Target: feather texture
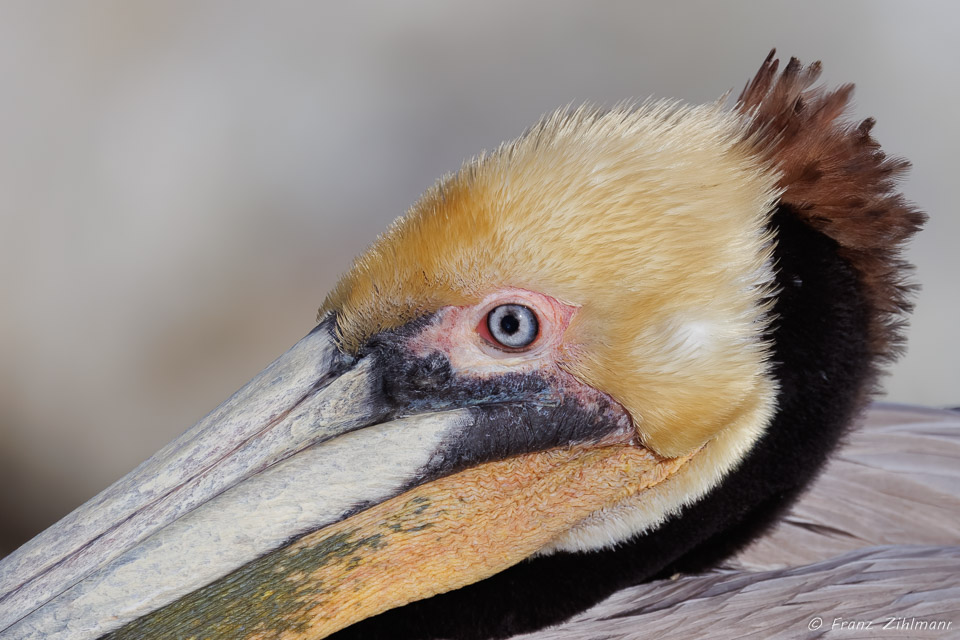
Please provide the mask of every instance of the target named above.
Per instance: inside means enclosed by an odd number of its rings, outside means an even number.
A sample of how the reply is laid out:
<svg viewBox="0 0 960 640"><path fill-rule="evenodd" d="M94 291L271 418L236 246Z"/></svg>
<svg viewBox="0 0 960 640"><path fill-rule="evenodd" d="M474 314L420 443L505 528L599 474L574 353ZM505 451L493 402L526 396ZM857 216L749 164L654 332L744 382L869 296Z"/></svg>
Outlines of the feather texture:
<svg viewBox="0 0 960 640"><path fill-rule="evenodd" d="M955 637L960 623L960 591L956 577L960 572L960 546L886 546L857 550L812 565L753 573L718 571L706 575L679 578L624 590L582 615L552 629L517 637L527 640L612 640L715 638L758 638L762 639L920 637L918 622L937 625L930 637Z"/></svg>
<svg viewBox="0 0 960 640"><path fill-rule="evenodd" d="M776 528L738 555L733 566L748 570L770 569L816 562L861 547L904 544L960 545L960 413L893 405L874 405L867 414L865 427L852 433L846 445L829 463L825 472Z"/></svg>
<svg viewBox="0 0 960 640"><path fill-rule="evenodd" d="M749 82L738 99L737 110L748 115L750 122L748 132L758 152L780 170L781 204L791 207L801 220L838 242L838 251L859 273L864 295L872 310L868 334L877 366L894 360L902 351L905 312L911 310L910 294L915 287L906 280L913 268L899 256L904 243L921 228L927 216L915 208L895 188L910 166L905 159L887 157L871 134L875 122L871 117L855 124L846 120L854 87L849 83L830 91L814 85L822 72L819 61L806 67L792 57L779 75L775 51L771 51L754 78Z"/></svg>
<svg viewBox="0 0 960 640"><path fill-rule="evenodd" d="M645 446L666 457L684 456L726 431L736 441L713 448L746 450L773 414L775 390L769 371L769 345L764 341L773 282L772 239L767 224L777 196L776 175L745 141L747 119L716 104L688 108L672 102L652 102L605 112L588 107L548 115L523 136L465 165L457 174L444 178L358 258L325 301L320 313L335 312L342 344L352 352L371 336L447 306L470 305L507 286L550 296L578 310L565 333L559 366L583 382L606 393L627 409Z"/></svg>
<svg viewBox="0 0 960 640"><path fill-rule="evenodd" d="M531 640L674 638L916 637L925 631L932 637L958 637L960 628L960 412L920 409L894 405L874 405L867 414L865 427L855 433L819 479L777 527L718 570L624 589L586 612L555 628L516 637Z"/></svg>

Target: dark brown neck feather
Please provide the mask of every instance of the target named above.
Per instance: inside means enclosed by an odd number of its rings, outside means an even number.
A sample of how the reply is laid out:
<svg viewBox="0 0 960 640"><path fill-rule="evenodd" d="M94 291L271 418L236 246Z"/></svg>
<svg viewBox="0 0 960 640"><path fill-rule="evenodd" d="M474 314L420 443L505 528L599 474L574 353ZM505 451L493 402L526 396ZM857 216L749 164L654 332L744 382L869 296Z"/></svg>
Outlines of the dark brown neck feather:
<svg viewBox="0 0 960 640"><path fill-rule="evenodd" d="M822 73L819 61L805 67L793 57L780 73L772 50L753 79L749 81L738 99L737 110L752 117L749 142L781 172L782 203L790 207L802 221L839 243L839 254L856 270L869 310L868 342L877 367L894 359L903 351L905 316L911 309L910 296L916 287L908 280L912 267L900 257L906 241L919 230L927 217L896 191L896 184L910 166L906 160L887 157L870 133L875 121L869 118L857 124L845 119L854 85L846 84L832 91L812 86Z"/></svg>

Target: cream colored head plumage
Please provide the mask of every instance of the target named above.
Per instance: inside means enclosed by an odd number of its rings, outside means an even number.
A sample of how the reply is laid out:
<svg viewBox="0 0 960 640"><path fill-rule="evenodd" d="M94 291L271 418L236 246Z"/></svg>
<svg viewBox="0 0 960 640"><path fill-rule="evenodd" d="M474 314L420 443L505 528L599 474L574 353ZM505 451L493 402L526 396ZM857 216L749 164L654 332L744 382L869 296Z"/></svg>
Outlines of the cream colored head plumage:
<svg viewBox="0 0 960 640"><path fill-rule="evenodd" d="M445 306L474 304L499 287L516 287L549 295L578 309L564 337L560 366L586 383L605 392L627 408L645 445L666 456L685 455L740 419L762 424L772 411L773 386L768 375L764 339L772 278L771 239L765 224L778 194L775 175L746 140L744 118L714 105L689 108L664 101L604 112L591 108L555 112L518 139L477 158L433 187L358 260L325 302L320 313L336 312L341 341L353 351L369 336Z"/></svg>

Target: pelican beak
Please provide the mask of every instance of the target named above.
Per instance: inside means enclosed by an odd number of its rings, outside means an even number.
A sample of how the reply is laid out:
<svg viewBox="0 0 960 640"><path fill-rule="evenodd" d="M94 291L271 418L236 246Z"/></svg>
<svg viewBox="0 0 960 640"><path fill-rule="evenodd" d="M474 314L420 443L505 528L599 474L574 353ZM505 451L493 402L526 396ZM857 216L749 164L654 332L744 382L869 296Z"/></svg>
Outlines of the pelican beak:
<svg viewBox="0 0 960 640"><path fill-rule="evenodd" d="M334 318L330 317L217 409L119 481L0 562L0 638L247 638L289 629L320 637L384 610L477 581L526 558L590 514L669 476L682 461L661 459L635 443L630 423L618 406L582 406L539 376L508 376L498 381L462 380L438 358L414 358L403 346L422 323L374 338L354 357L336 346Z"/></svg>

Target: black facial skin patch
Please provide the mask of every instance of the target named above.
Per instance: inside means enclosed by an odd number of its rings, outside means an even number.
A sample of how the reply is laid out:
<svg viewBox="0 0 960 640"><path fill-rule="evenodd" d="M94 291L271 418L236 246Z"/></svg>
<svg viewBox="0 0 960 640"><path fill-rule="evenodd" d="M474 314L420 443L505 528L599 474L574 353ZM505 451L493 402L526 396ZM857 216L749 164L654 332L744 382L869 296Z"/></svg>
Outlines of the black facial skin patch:
<svg viewBox="0 0 960 640"><path fill-rule="evenodd" d="M374 369L380 377L376 396L384 399L392 418L469 407L472 420L455 438L444 444L411 485L420 484L482 463L552 448L599 441L616 434L622 435L625 441L632 433L631 421L624 408L603 394L583 385L571 390L571 380L538 372L508 373L479 377L454 372L447 357L439 352L417 357L405 346L433 319L426 316L397 330L376 335L361 353L366 357L375 357Z"/></svg>

